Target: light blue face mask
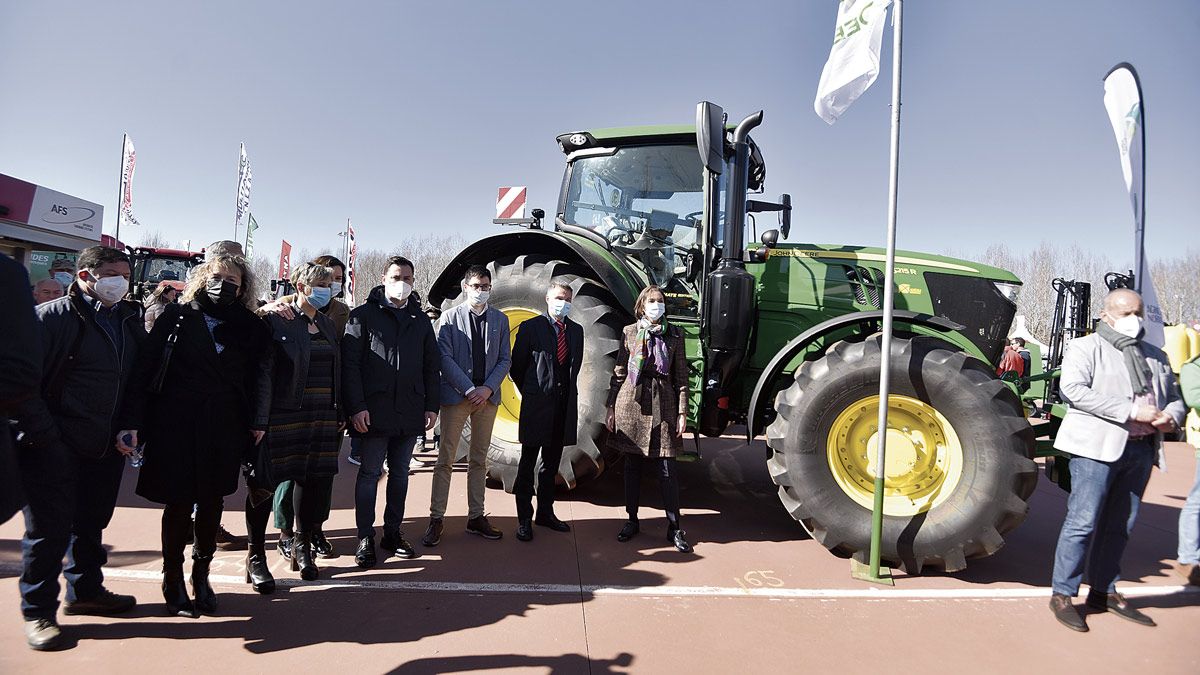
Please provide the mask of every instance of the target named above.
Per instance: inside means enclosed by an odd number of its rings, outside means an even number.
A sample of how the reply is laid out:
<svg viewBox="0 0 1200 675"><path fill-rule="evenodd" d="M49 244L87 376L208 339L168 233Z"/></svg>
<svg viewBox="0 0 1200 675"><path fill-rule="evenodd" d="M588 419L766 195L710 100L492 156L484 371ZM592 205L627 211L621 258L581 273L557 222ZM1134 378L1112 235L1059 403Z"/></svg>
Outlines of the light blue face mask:
<svg viewBox="0 0 1200 675"><path fill-rule="evenodd" d="M65 288L69 286L74 280L74 275L62 271L53 273L53 278L57 280Z"/></svg>
<svg viewBox="0 0 1200 675"><path fill-rule="evenodd" d="M327 287L314 287L309 289L310 293L307 297L308 302L315 308L319 310L328 304L332 296L332 289Z"/></svg>

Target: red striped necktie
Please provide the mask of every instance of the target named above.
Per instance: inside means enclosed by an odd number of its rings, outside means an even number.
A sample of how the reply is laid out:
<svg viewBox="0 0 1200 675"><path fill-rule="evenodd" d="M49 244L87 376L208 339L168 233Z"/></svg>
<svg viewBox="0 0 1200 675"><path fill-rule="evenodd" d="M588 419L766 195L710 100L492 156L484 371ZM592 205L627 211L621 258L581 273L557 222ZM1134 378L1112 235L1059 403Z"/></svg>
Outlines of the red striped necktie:
<svg viewBox="0 0 1200 675"><path fill-rule="evenodd" d="M556 321L557 333L557 362L561 365L566 364L568 355L565 325L563 321Z"/></svg>

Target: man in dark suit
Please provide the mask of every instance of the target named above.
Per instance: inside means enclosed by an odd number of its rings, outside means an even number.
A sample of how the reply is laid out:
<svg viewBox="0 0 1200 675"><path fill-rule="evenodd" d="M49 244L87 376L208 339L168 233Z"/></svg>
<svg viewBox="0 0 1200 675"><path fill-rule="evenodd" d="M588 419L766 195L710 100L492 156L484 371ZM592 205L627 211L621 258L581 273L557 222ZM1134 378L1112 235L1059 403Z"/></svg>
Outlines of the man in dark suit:
<svg viewBox="0 0 1200 675"><path fill-rule="evenodd" d="M583 331L580 325L568 319L572 295L570 287L560 283L553 283L546 294L547 313L523 322L519 327L512 351L511 377L522 396L519 434L522 450L515 487L518 519L517 538L522 541L531 541L533 523L562 532L570 531L570 526L556 517L553 512L554 487L564 445L575 444L577 439L577 381L583 358ZM543 463L537 474L538 509L535 519L532 499L534 492L534 469L540 451Z"/></svg>

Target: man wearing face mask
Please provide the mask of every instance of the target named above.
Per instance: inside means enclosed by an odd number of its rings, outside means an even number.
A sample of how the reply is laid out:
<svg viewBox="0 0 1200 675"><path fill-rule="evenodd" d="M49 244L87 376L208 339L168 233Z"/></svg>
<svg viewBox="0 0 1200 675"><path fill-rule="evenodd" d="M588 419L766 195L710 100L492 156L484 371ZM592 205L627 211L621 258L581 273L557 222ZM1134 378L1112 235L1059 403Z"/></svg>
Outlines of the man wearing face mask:
<svg viewBox="0 0 1200 675"><path fill-rule="evenodd" d="M101 534L113 515L123 469L123 455L115 446L117 412L127 392L130 373L145 336L138 305L123 299L128 291L131 268L125 252L100 246L84 249L79 258L80 272L63 297L36 307L44 356L42 396L28 400L19 416L24 436L20 462L29 504L25 509L26 533L22 543L23 568L19 584L29 646L40 651L63 647L63 637L56 623L60 572L67 581L65 612L69 614L111 615L127 611L135 605L134 597L114 594L103 586L102 566L108 561ZM62 569L63 555L68 555L68 568Z"/></svg>
<svg viewBox="0 0 1200 675"><path fill-rule="evenodd" d="M1069 342L1064 355L1059 389L1070 407L1055 440L1055 448L1070 454L1071 489L1066 517L1057 543L1053 573L1053 591L1050 607L1058 621L1074 631L1087 632L1088 626L1073 604L1086 568L1090 589L1086 604L1094 611L1107 611L1141 625L1154 626L1154 621L1130 604L1114 587L1120 573L1120 562L1153 465L1160 456L1164 434L1177 431L1186 413L1167 356L1160 348L1142 341L1143 302L1133 290L1119 289L1107 294L1096 333Z"/></svg>
<svg viewBox="0 0 1200 675"><path fill-rule="evenodd" d="M466 300L446 312L438 330L438 342L441 354L441 400L442 434L437 465L434 472L429 525L422 542L427 546L435 546L440 542L454 462L466 420L472 421L467 481L468 511L467 532L491 540L501 539L503 533L489 523L484 513L486 462L492 431L500 400L500 385L511 366L508 319L504 314L487 303L491 292L491 275L486 267L475 265L467 269L462 284Z"/></svg>
<svg viewBox="0 0 1200 675"><path fill-rule="evenodd" d="M380 285L371 290L366 303L352 310L341 345L344 411L350 416L351 435L361 437L362 457L355 488L355 506L358 543L355 559L360 568L376 565L374 527L377 492L385 460L389 466L381 548L386 554L410 559L418 555L401 531L408 481L408 469L416 442L436 423L440 406L440 353L432 327L412 289L416 276L412 262L398 255L386 262Z"/></svg>
<svg viewBox="0 0 1200 675"><path fill-rule="evenodd" d="M570 525L557 518L553 510L555 482L564 446L577 443L577 381L583 358L583 330L579 324L567 318L571 308L572 292L569 286L555 281L546 293L547 313L527 320L520 325L512 350L512 379L522 396L518 434L522 449L514 491L517 504L518 526L516 533L518 540L529 541L533 538L532 524L536 524L560 532L570 531ZM540 453L542 461L541 469L537 472L537 506L536 519L533 505L535 466Z"/></svg>

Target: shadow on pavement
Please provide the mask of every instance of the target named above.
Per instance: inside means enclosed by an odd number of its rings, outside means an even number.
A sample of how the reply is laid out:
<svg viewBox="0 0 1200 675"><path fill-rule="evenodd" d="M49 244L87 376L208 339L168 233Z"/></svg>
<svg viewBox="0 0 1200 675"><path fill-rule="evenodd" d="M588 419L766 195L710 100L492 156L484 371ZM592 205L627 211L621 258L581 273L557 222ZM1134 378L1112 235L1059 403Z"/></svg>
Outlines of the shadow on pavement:
<svg viewBox="0 0 1200 675"><path fill-rule="evenodd" d="M566 654L556 657L529 656L514 654L500 654L421 659L408 662L390 671L390 675L419 675L443 673L470 672L515 668L544 669L552 675L587 673L594 675L619 674L630 672L624 668L629 668L635 659L631 654L623 652L613 659L597 659L578 654Z"/></svg>

